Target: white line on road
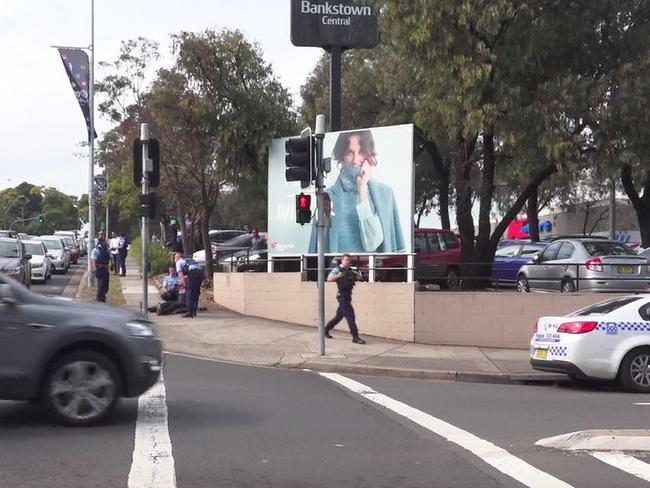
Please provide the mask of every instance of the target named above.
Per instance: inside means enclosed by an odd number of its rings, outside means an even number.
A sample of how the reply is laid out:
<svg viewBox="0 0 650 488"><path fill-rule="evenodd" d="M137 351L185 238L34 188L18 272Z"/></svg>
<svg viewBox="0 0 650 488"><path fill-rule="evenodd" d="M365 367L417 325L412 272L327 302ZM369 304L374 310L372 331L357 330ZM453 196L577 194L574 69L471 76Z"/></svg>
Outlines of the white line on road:
<svg viewBox="0 0 650 488"><path fill-rule="evenodd" d="M322 376L329 379L369 400L382 406L400 415L469 451L493 467L523 484L531 488L572 488L570 485L536 468L501 448L466 431L417 409L375 391L367 386L336 373L318 373Z"/></svg>
<svg viewBox="0 0 650 488"><path fill-rule="evenodd" d="M135 443L132 464L128 480L128 488L176 488L175 469L171 441L169 434L165 387L162 372L159 381L138 399L138 412L135 433Z"/></svg>
<svg viewBox="0 0 650 488"><path fill-rule="evenodd" d="M628 455L618 452L589 452L592 456L601 461L635 476L644 480L650 482L650 465L640 460Z"/></svg>
<svg viewBox="0 0 650 488"><path fill-rule="evenodd" d="M650 402L635 402L634 405L641 406L650 406Z"/></svg>

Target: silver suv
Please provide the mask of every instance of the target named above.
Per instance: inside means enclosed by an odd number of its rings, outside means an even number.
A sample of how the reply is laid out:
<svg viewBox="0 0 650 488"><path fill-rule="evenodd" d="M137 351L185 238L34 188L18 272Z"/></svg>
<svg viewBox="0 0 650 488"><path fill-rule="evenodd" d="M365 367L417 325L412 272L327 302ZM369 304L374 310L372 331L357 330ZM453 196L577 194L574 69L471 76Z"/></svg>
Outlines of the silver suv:
<svg viewBox="0 0 650 488"><path fill-rule="evenodd" d="M578 291L601 292L645 292L650 290L650 274L648 269L650 264L646 258L637 256L630 248L619 242L600 238L578 237L554 240L541 252L533 258L532 263L521 266L517 278L517 291L574 292Z"/></svg>
<svg viewBox="0 0 650 488"><path fill-rule="evenodd" d="M0 272L0 400L38 400L55 420L68 425L79 426L96 423L110 414L120 397L133 397L141 394L158 381L162 363L162 345L153 324L133 313L104 305L78 302L62 298L47 297L35 294Z"/></svg>

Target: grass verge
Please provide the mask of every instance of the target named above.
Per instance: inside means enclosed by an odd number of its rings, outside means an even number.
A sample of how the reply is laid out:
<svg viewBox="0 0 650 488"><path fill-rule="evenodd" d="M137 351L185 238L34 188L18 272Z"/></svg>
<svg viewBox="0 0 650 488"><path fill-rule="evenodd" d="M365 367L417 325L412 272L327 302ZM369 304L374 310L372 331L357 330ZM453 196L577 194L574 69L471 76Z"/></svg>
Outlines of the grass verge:
<svg viewBox="0 0 650 488"><path fill-rule="evenodd" d="M111 274L109 280L109 288L106 299L106 303L118 307L122 307L126 305L126 302L122 293L121 283L118 276ZM96 286L91 287L85 286L82 291L81 299L85 301L96 301Z"/></svg>

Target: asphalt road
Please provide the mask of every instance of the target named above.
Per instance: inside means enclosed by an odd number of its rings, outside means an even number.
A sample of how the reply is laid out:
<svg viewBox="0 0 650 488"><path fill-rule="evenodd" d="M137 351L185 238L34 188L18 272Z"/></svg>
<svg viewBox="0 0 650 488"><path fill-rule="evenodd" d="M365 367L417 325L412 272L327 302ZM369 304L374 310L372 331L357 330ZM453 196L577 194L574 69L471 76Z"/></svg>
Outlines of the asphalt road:
<svg viewBox="0 0 650 488"><path fill-rule="evenodd" d="M63 274L52 274L51 279L44 284L40 283L32 283L31 290L40 294L62 296L67 286L71 284L70 291L71 291L75 284L78 284L87 265L87 255L78 260L78 263L71 265L67 273ZM74 290L76 293L76 288Z"/></svg>
<svg viewBox="0 0 650 488"><path fill-rule="evenodd" d="M603 428L646 428L649 406L634 404L650 402L650 395L632 395L602 386L584 388L548 386L493 385L368 377L328 377L312 372L242 366L167 355L164 374L168 423L161 412L146 413L154 424L149 437L135 434L145 419L136 399L122 400L113 419L101 426L77 430L50 425L36 405L0 401L0 487L92 487L149 486L128 481L133 464L172 468L177 483L156 483L160 487L439 487L519 487L523 486L640 487L648 482L598 460L586 453L574 454L535 447L534 442L545 437L584 429ZM523 484L493 466L508 456L478 449L482 441L489 441L530 466L522 472ZM385 396L414 408L409 418L377 404ZM168 430L173 458L158 454L161 430ZM465 433L452 443L431 430L449 427ZM364 386L357 394L335 382L355 380ZM529 473L535 468L558 482L541 482ZM142 442L152 443L144 455L137 447ZM634 457L650 464L641 453Z"/></svg>

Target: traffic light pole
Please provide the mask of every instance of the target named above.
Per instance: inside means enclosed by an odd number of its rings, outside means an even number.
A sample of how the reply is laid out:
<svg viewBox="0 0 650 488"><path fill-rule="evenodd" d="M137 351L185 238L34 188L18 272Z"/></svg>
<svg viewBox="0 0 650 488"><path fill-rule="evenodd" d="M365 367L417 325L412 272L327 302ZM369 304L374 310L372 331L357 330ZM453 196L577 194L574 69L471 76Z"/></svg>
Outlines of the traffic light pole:
<svg viewBox="0 0 650 488"><path fill-rule="evenodd" d="M315 133L316 143L316 185L317 207L317 254L319 306L319 321L318 325L319 345L319 355L325 356L325 271L324 244L324 238L325 224L323 200L324 196L323 146L325 131L325 115L319 114L316 119Z"/></svg>
<svg viewBox="0 0 650 488"><path fill-rule="evenodd" d="M142 263L141 267L142 271L143 292L142 301L142 313L145 319L148 319L148 258L149 236L149 223L148 218L145 214L142 218L141 230L142 250ZM149 157L149 128L147 123L142 123L140 139L142 142L142 178L141 182L142 188L142 195L147 195L149 191L148 171L151 171Z"/></svg>

